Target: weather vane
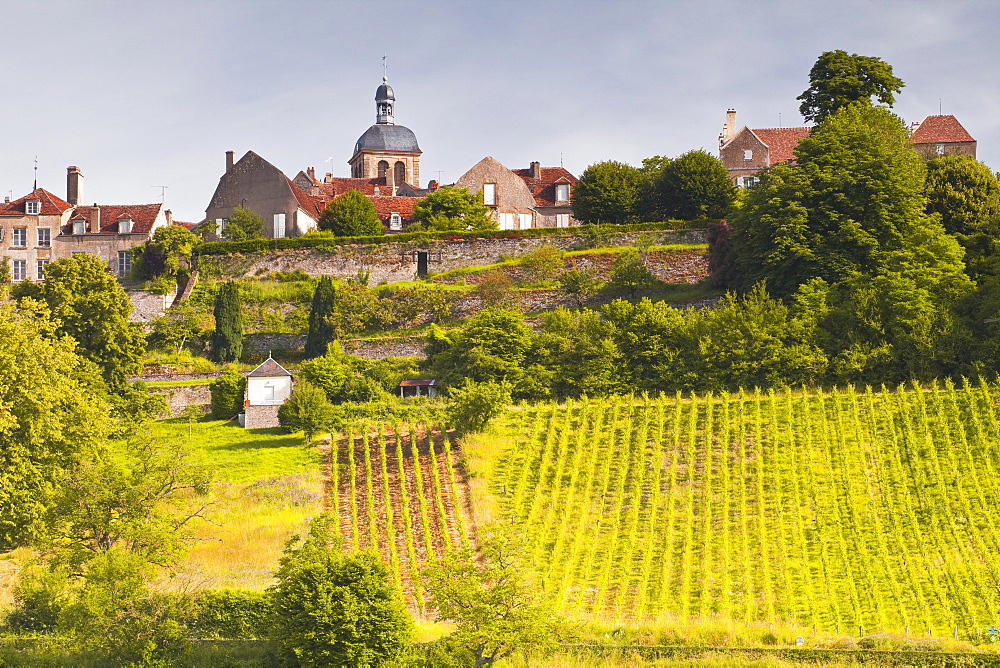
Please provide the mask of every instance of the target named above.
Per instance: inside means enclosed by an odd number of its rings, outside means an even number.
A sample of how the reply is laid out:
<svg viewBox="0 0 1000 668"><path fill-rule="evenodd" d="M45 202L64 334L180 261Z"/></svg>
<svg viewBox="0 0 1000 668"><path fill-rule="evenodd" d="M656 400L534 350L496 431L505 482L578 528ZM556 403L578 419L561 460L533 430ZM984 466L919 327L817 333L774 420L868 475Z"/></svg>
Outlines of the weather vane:
<svg viewBox="0 0 1000 668"><path fill-rule="evenodd" d="M383 64L383 80L387 82L387 53L384 52L384 54L382 58Z"/></svg>

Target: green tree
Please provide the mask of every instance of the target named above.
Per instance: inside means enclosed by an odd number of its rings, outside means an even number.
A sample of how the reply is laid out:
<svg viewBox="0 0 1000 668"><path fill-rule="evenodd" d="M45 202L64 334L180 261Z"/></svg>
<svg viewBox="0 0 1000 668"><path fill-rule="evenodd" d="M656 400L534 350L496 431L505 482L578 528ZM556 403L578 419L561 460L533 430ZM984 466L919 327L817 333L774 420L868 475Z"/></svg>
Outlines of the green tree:
<svg viewBox="0 0 1000 668"><path fill-rule="evenodd" d="M305 380L300 380L296 384L287 401L279 407L278 414L279 424L291 432L303 431L306 444L310 444L316 434L324 432L337 430L338 414L322 389Z"/></svg>
<svg viewBox="0 0 1000 668"><path fill-rule="evenodd" d="M572 193L572 205L574 217L584 223L591 224L607 223L614 224L621 224L633 222L637 219L643 190L644 175L640 170L627 164L614 161L607 161L589 166L582 174Z"/></svg>
<svg viewBox="0 0 1000 668"><path fill-rule="evenodd" d="M903 121L884 108L856 105L834 112L797 146L798 166L779 166L769 170L749 193L745 204L732 219L737 258L747 286L765 279L770 293L783 297L790 295L796 287L818 276L832 285L857 274L874 275L892 270L918 271L943 282L937 294L960 296L971 287L963 275L962 248L926 210L924 161L912 150Z"/></svg>
<svg viewBox="0 0 1000 668"><path fill-rule="evenodd" d="M894 94L900 92L905 83L893 75L892 67L877 57L849 54L841 49L822 53L812 68L809 75L810 85L797 99L801 101L800 113L808 121L819 123L834 112L860 101L870 104L873 96L879 102L890 107L895 103Z"/></svg>
<svg viewBox="0 0 1000 668"><path fill-rule="evenodd" d="M431 365L436 376L448 387L458 387L468 380L484 382L498 382L508 381L516 391L521 389L530 365L529 355L533 342L532 331L520 313L498 308L489 308L468 319L460 330L451 332L446 336L437 337L431 343Z"/></svg>
<svg viewBox="0 0 1000 668"><path fill-rule="evenodd" d="M567 295L571 295L576 301L578 306L582 307L586 299L598 293L604 284L596 277L596 272L592 269L580 269L575 266L561 273L557 279L560 286Z"/></svg>
<svg viewBox="0 0 1000 668"><path fill-rule="evenodd" d="M279 581L269 589L274 601L274 639L303 666L347 665L356 666L384 665L401 656L408 646L412 630L412 622L397 591L391 586L388 572L376 554L369 552L347 554L342 551L336 516L324 513L312 521L309 534L304 540L296 536L289 541L274 577Z"/></svg>
<svg viewBox="0 0 1000 668"><path fill-rule="evenodd" d="M450 389L449 394L449 403L447 411L449 424L464 433L483 431L492 419L502 414L511 403L510 387L506 384L486 382L480 383L469 380L460 388Z"/></svg>
<svg viewBox="0 0 1000 668"><path fill-rule="evenodd" d="M383 235L385 231L384 227L371 200L358 190L351 190L329 202L320 216L318 223L320 229L330 231L336 236L350 237L355 236L374 236Z"/></svg>
<svg viewBox="0 0 1000 668"><path fill-rule="evenodd" d="M736 190L728 175L728 171L716 157L703 150L691 150L663 165L656 175L652 185L652 194L656 201L654 208L668 218L691 220L699 218L722 218L728 215L734 202Z"/></svg>
<svg viewBox="0 0 1000 668"><path fill-rule="evenodd" d="M221 374L209 384L211 399L211 415L217 419L230 419L234 415L242 411L247 381L246 377L231 367Z"/></svg>
<svg viewBox="0 0 1000 668"><path fill-rule="evenodd" d="M653 285L657 280L646 266L637 250L630 249L616 254L610 272L610 286L614 288L628 291L632 298L636 297L636 292L641 288Z"/></svg>
<svg viewBox="0 0 1000 668"><path fill-rule="evenodd" d="M225 222L223 233L227 240L237 242L263 238L265 225L263 220L257 213L250 209L241 207L235 207Z"/></svg>
<svg viewBox="0 0 1000 668"><path fill-rule="evenodd" d="M194 249L202 243L202 239L188 229L178 225L168 225L157 228L150 239L145 243L132 249L133 261L133 273L137 278L150 279L164 275L172 277L177 276L183 262L189 262Z"/></svg>
<svg viewBox="0 0 1000 668"><path fill-rule="evenodd" d="M133 306L128 296L100 258L90 254L82 254L52 262L45 271L46 280L42 284L20 283L14 288L14 297L36 297L46 303L57 326L55 334L69 336L76 341L78 352L98 366L104 379L112 389L121 389L127 382L127 377L141 371L141 358L145 350L145 338L141 325L129 321Z"/></svg>
<svg viewBox="0 0 1000 668"><path fill-rule="evenodd" d="M240 296L238 284L234 281L227 281L220 286L216 298L213 312L215 319L215 330L212 337L212 353L217 362L229 362L237 360L241 357L243 349L243 334L242 301Z"/></svg>
<svg viewBox="0 0 1000 668"><path fill-rule="evenodd" d="M519 294L508 274L500 269L493 269L483 274L479 279L475 288L475 292L480 299L480 303L483 308L515 308L519 302Z"/></svg>
<svg viewBox="0 0 1000 668"><path fill-rule="evenodd" d="M545 243L535 248L522 256L519 261L520 271L524 280L529 283L546 282L555 280L564 267L563 252L560 248L550 243Z"/></svg>
<svg viewBox="0 0 1000 668"><path fill-rule="evenodd" d="M480 195L472 193L464 188L456 186L442 186L416 203L413 210L413 219L420 229L440 231L492 230L497 228L496 222L490 218L490 208L485 206Z"/></svg>
<svg viewBox="0 0 1000 668"><path fill-rule="evenodd" d="M449 554L426 568L423 573L425 584L430 595L429 606L437 611L437 619L454 622L456 629L447 639L467 651L476 667L490 665L520 649L548 644L557 640L558 621L535 588L525 577L531 567L523 562L524 549L509 534L493 529L485 532L477 554L468 549Z"/></svg>
<svg viewBox="0 0 1000 668"><path fill-rule="evenodd" d="M1000 181L988 167L971 156L953 155L934 158L927 162L927 175L924 190L928 200L927 212L940 214L946 231L952 234L972 234L985 231L995 223L1000 212Z"/></svg>
<svg viewBox="0 0 1000 668"><path fill-rule="evenodd" d="M305 347L305 355L309 358L325 355L329 344L336 336L333 324L333 318L336 302L336 292L332 280L329 276L322 276L319 281L314 293L309 316L307 337Z"/></svg>

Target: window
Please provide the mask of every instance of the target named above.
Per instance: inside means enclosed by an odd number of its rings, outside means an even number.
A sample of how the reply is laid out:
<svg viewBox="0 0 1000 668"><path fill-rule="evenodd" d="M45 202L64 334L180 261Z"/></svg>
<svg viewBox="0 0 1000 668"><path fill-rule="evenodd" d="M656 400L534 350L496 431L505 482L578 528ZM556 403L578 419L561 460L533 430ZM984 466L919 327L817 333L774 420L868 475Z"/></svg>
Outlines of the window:
<svg viewBox="0 0 1000 668"><path fill-rule="evenodd" d="M515 214L509 213L500 213L499 215L498 226L500 230L509 230L514 229L514 218Z"/></svg>
<svg viewBox="0 0 1000 668"><path fill-rule="evenodd" d="M12 281L22 281L26 279L26 260L13 260L12 265Z"/></svg>
<svg viewBox="0 0 1000 668"><path fill-rule="evenodd" d="M50 228L37 228L36 232L37 234L37 246L39 247L46 248L51 246L51 233Z"/></svg>
<svg viewBox="0 0 1000 668"><path fill-rule="evenodd" d="M753 176L742 177L742 187L749 188L757 183L757 178Z"/></svg>
<svg viewBox="0 0 1000 668"><path fill-rule="evenodd" d="M753 158L753 153L752 149L745 149L744 152L744 160L752 160Z"/></svg>
<svg viewBox="0 0 1000 668"><path fill-rule="evenodd" d="M380 160L377 165L377 175L380 179L386 177L389 166L388 162L384 160Z"/></svg>
<svg viewBox="0 0 1000 668"><path fill-rule="evenodd" d="M45 268L49 263L50 261L46 259L40 259L36 261L37 274L36 272L37 280L44 280L45 276L44 272Z"/></svg>
<svg viewBox="0 0 1000 668"><path fill-rule="evenodd" d="M556 214L556 227L569 227L569 214Z"/></svg>
<svg viewBox="0 0 1000 668"><path fill-rule="evenodd" d="M273 215L274 231L274 238L284 238L286 235L286 214L282 213L278 213Z"/></svg>
<svg viewBox="0 0 1000 668"><path fill-rule="evenodd" d="M123 217L118 219L118 234L126 234L131 233L132 229L132 225L133 221L130 217Z"/></svg>
<svg viewBox="0 0 1000 668"><path fill-rule="evenodd" d="M0 241L1 243L4 237L4 228L0 228Z"/></svg>
<svg viewBox="0 0 1000 668"><path fill-rule="evenodd" d="M483 201L486 206L494 206L497 204L496 187L496 183L483 183Z"/></svg>
<svg viewBox="0 0 1000 668"><path fill-rule="evenodd" d="M12 246L17 247L26 247L27 243L27 228L14 228L12 236Z"/></svg>
<svg viewBox="0 0 1000 668"><path fill-rule="evenodd" d="M555 191L555 201L562 202L569 201L569 184L562 183L556 184Z"/></svg>
<svg viewBox="0 0 1000 668"><path fill-rule="evenodd" d="M31 215L38 215L40 212L40 200L27 200L26 203L26 214Z"/></svg>
<svg viewBox="0 0 1000 668"><path fill-rule="evenodd" d="M518 229L532 229L532 214L519 214L519 224Z"/></svg>
<svg viewBox="0 0 1000 668"><path fill-rule="evenodd" d="M401 215L397 212L391 212L389 222L389 227L390 231L398 231L402 229L402 220Z"/></svg>
<svg viewBox="0 0 1000 668"><path fill-rule="evenodd" d="M221 219L215 219L216 235L218 238L223 236L225 219L219 218Z"/></svg>
<svg viewBox="0 0 1000 668"><path fill-rule="evenodd" d="M86 233L86 220L73 220L73 235L82 235Z"/></svg>
<svg viewBox="0 0 1000 668"><path fill-rule="evenodd" d="M131 270L132 266L132 255L131 251L118 251L118 276L126 276Z"/></svg>
<svg viewBox="0 0 1000 668"><path fill-rule="evenodd" d="M936 146L936 154L939 155L944 155L945 151L945 145L942 143L938 143Z"/></svg>
<svg viewBox="0 0 1000 668"><path fill-rule="evenodd" d="M406 182L406 171L405 164L401 161L397 161L394 166L394 179L393 184L397 187Z"/></svg>

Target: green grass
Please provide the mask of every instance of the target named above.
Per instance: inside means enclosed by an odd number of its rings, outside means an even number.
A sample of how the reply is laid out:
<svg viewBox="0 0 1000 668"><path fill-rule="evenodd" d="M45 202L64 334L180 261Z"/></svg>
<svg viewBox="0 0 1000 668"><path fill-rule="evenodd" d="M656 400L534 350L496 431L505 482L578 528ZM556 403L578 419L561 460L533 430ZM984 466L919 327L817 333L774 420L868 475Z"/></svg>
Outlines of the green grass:
<svg viewBox="0 0 1000 668"><path fill-rule="evenodd" d="M481 514L517 525L537 566L537 576L559 610L570 615L622 623L689 624L710 618L731 625L770 623L857 636L879 632L920 633L949 638L956 626L960 639L973 638L1000 619L1000 590L993 566L1000 538L992 518L1000 502L1000 488L993 482L1000 471L1000 386L957 387L934 385L917 391L870 392L849 388L818 394L783 392L641 400L618 398L560 406L540 405L511 410L492 435L468 440L463 447L473 481L481 478L488 489L473 490L472 501L482 507L486 490L493 499Z"/></svg>
<svg viewBox="0 0 1000 668"><path fill-rule="evenodd" d="M244 429L234 421L214 420L207 418L196 420L191 424L191 438L187 418L180 417L153 422L153 435L173 441L179 440L187 444L201 458L216 467L218 481L230 483L248 483L275 476L308 474L314 472L319 464L319 456L315 448L305 447L301 434L287 434L280 428L258 429Z"/></svg>

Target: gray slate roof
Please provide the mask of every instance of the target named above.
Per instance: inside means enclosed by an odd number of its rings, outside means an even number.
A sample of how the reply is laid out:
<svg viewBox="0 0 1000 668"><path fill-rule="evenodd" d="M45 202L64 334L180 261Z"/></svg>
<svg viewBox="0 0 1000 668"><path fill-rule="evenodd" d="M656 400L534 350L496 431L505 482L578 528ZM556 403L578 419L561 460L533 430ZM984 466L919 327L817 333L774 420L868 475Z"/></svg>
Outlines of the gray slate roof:
<svg viewBox="0 0 1000 668"><path fill-rule="evenodd" d="M269 357L268 359L248 374L248 377L268 377L291 376L291 374L273 359Z"/></svg>
<svg viewBox="0 0 1000 668"><path fill-rule="evenodd" d="M404 126L392 124L374 124L357 141L354 153L356 154L363 149L398 151L411 151L420 152L415 134L409 129Z"/></svg>

